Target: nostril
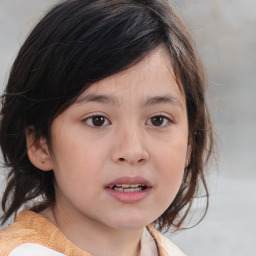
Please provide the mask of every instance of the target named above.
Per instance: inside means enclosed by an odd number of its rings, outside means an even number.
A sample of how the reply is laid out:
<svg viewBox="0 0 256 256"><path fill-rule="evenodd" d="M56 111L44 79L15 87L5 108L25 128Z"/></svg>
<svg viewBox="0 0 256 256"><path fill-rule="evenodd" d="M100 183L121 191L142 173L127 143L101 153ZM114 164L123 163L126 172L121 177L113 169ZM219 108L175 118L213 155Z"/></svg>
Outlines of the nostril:
<svg viewBox="0 0 256 256"><path fill-rule="evenodd" d="M122 162L126 160L124 158L120 158L118 159Z"/></svg>

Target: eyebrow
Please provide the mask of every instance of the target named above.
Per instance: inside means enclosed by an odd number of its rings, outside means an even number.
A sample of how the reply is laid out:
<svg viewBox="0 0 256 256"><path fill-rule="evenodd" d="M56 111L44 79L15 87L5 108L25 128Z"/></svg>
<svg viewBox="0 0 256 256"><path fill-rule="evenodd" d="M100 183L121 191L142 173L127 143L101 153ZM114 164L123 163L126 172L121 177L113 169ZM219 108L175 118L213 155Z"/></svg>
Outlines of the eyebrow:
<svg viewBox="0 0 256 256"><path fill-rule="evenodd" d="M121 103L117 98L110 96L103 95L97 94L89 94L77 99L75 103L93 102L97 102L99 103L116 105L120 106L122 104ZM179 98L172 95L164 95L160 96L148 97L143 104L143 105L148 106L160 104L164 103L176 105L180 107L183 111L183 106Z"/></svg>
<svg viewBox="0 0 256 256"><path fill-rule="evenodd" d="M103 103L106 104L110 103L114 105L118 105L116 104L118 103L116 99L110 96L101 95L93 94L88 94L84 96L80 98L79 98L74 102L76 103L93 102Z"/></svg>
<svg viewBox="0 0 256 256"><path fill-rule="evenodd" d="M145 104L146 106L151 105L155 105L163 103L173 104L179 106L183 111L183 106L179 98L171 95L165 95L163 96L159 96L151 97L147 99Z"/></svg>

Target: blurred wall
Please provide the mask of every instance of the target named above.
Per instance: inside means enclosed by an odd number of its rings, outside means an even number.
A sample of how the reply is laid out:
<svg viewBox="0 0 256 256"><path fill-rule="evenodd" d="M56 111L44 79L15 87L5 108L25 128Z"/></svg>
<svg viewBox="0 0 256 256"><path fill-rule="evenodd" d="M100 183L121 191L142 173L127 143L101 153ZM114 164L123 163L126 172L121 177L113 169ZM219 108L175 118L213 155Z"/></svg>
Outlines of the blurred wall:
<svg viewBox="0 0 256 256"><path fill-rule="evenodd" d="M203 222L195 228L170 237L183 248L188 255L228 255L237 256L248 255L253 256L256 252L256 168L254 161L256 154L256 71L256 0L177 0L171 2L176 6L188 24L204 63L208 79L208 99L217 137L218 150L216 154L219 159L219 167L215 175L209 176L210 194L210 207L207 215ZM212 169L213 175L216 170Z"/></svg>
<svg viewBox="0 0 256 256"><path fill-rule="evenodd" d="M234 176L242 179L247 178L252 175L256 176L256 168L252 159L256 156L256 137L255 133L256 129L256 102L255 98L256 92L256 0L235 0L231 1L225 0L190 0L185 1L179 0L174 2L186 20L195 39L206 69L208 76L208 81L209 87L208 96L216 131L220 138L219 142L221 158L221 165L224 169L226 174Z"/></svg>

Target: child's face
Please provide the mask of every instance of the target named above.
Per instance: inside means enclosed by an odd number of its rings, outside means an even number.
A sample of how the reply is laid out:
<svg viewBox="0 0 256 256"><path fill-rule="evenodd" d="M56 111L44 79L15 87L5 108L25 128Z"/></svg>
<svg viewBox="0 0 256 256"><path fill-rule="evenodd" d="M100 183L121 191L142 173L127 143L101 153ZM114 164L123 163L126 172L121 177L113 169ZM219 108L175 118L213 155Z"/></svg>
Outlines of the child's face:
<svg viewBox="0 0 256 256"><path fill-rule="evenodd" d="M84 221L107 227L122 229L141 228L158 218L170 205L178 192L182 179L187 156L188 138L188 125L185 98L173 77L170 62L165 51L161 48L154 51L140 63L125 71L107 78L93 85L80 96L78 100L55 119L51 128L52 147L51 159L56 181L56 210L64 216L68 216L75 221Z"/></svg>

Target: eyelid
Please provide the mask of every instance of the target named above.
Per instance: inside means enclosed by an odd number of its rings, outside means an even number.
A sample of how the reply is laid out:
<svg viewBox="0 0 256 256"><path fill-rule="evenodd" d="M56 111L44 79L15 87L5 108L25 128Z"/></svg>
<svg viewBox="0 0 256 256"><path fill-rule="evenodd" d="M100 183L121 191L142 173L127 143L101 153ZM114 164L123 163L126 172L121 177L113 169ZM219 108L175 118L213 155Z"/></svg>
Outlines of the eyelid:
<svg viewBox="0 0 256 256"><path fill-rule="evenodd" d="M104 127L109 125L110 123L111 125L111 122L107 116L105 114L96 112L95 114L95 112L93 113L87 114L86 117L85 117L80 121L88 127L94 129L99 129L104 128ZM105 118L106 119L108 123L103 125L104 126L96 126L88 124L87 121L93 118L94 117L98 117L96 116L101 116Z"/></svg>
<svg viewBox="0 0 256 256"><path fill-rule="evenodd" d="M152 119L154 117L161 117L168 121L169 122L165 125L161 126L154 126L153 124L149 126L151 126L155 128L162 128L167 127L171 124L175 122L173 118L174 117L172 117L169 115L161 113L156 113L152 115L146 120L146 125L148 121L148 120Z"/></svg>

